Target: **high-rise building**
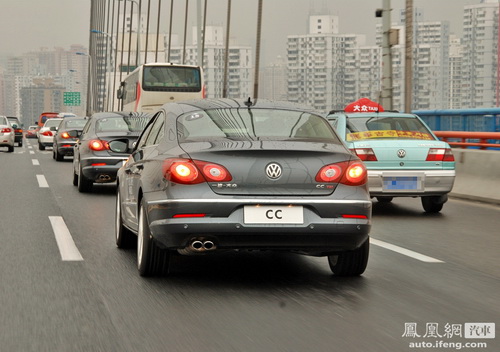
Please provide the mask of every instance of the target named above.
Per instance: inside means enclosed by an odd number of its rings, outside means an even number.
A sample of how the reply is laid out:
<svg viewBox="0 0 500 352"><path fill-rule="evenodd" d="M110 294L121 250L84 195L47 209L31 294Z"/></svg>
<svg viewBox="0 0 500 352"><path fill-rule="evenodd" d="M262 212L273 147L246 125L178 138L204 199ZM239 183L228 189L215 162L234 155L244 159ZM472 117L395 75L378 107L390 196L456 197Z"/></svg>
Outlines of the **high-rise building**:
<svg viewBox="0 0 500 352"><path fill-rule="evenodd" d="M499 4L498 0L483 0L478 4L464 6L463 25L463 31L462 88L461 92L462 108L475 108L499 106L500 101L500 96L497 71L499 57L498 56Z"/></svg>
<svg viewBox="0 0 500 352"><path fill-rule="evenodd" d="M450 98L448 108L451 109L460 109L462 106L462 92L463 50L463 46L461 42L461 39L455 36L450 36L449 55L449 70L450 74L449 95Z"/></svg>

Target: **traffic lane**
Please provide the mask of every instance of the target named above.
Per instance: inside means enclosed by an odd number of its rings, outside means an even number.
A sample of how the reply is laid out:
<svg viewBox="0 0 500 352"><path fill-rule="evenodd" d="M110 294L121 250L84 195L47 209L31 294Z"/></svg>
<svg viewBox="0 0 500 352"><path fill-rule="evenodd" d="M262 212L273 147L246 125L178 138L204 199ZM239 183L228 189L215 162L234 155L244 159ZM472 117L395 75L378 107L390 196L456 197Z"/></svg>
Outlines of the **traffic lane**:
<svg viewBox="0 0 500 352"><path fill-rule="evenodd" d="M0 261L0 340L3 351L66 351L75 346L84 350L114 350L120 343L116 333L103 306L102 299L90 281L83 262L63 262L55 239L53 229L48 217L61 215L58 203L52 195L50 188L40 188L36 176L43 174L39 166L34 165L33 160L38 160L37 156L28 153L28 148L18 148L7 158L0 157L2 178L5 182L2 192L2 201L0 205L1 232ZM115 343L109 343L110 337L114 337Z"/></svg>
<svg viewBox="0 0 500 352"><path fill-rule="evenodd" d="M395 198L392 203L383 203L373 202L373 225L371 233L372 237L423 253L447 262L459 264L491 275L500 279L500 265L498 265L498 254L500 250L500 237L497 232L500 227L500 206L461 200L452 198L445 204L440 214L426 214L421 207L419 198Z"/></svg>
<svg viewBox="0 0 500 352"><path fill-rule="evenodd" d="M233 253L204 257L176 257L172 264L173 273L170 277L145 279L138 276L135 265L136 255L134 250L119 251L114 244L113 231L114 194L110 191L106 193L79 194L73 186L74 195L62 198L63 203L71 199L78 199L75 206L82 222L73 231L80 244L96 287L100 288L103 299L117 330L123 332L122 338L132 351L146 346L152 350L164 350L167 341L170 351L198 350L304 350L313 347L319 351L330 351L333 345L342 350L404 350L409 342L402 337L405 322L414 321L422 325L432 321L462 323L476 320L498 320L498 311L491 310L492 292L498 292L498 282L466 268L445 269L451 264L426 264L373 245L368 270L362 278L346 279L332 277L325 258L312 258L295 255L264 253ZM106 204L98 206L98 215L90 211L100 203ZM460 288L462 282L468 282L470 286ZM71 207L62 205L65 212Z"/></svg>

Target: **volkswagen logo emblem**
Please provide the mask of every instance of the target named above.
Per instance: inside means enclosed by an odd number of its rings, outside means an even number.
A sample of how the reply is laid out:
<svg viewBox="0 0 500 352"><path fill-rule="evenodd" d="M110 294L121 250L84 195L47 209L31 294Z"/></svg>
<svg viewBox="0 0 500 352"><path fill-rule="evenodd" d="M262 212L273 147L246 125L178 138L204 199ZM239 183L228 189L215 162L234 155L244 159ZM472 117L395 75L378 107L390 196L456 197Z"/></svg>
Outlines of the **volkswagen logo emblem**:
<svg viewBox="0 0 500 352"><path fill-rule="evenodd" d="M406 151L402 149L399 149L397 153L398 157L400 158L404 158L406 155Z"/></svg>
<svg viewBox="0 0 500 352"><path fill-rule="evenodd" d="M276 163L271 163L267 165L265 169L266 175L271 179L278 179L282 174L282 169L280 165Z"/></svg>

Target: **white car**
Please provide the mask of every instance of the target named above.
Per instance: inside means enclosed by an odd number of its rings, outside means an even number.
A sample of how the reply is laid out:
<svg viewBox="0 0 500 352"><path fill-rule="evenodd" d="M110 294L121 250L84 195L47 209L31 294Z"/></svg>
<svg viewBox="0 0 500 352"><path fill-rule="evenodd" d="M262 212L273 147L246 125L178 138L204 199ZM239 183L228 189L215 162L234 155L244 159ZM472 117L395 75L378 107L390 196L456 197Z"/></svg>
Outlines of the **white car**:
<svg viewBox="0 0 500 352"><path fill-rule="evenodd" d="M8 147L8 152L14 152L15 136L15 132L6 116L0 116L0 147Z"/></svg>
<svg viewBox="0 0 500 352"><path fill-rule="evenodd" d="M45 150L46 147L53 147L54 136L56 132L59 125L63 119L61 118L51 118L47 119L42 128L38 132L38 140L39 150Z"/></svg>

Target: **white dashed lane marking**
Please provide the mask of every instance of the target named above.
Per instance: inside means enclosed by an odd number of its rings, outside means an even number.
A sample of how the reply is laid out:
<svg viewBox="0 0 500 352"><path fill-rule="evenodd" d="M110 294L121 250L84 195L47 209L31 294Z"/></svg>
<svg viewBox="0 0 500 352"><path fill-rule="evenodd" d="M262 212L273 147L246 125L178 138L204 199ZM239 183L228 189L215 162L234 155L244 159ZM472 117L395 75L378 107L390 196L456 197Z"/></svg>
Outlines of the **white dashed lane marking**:
<svg viewBox="0 0 500 352"><path fill-rule="evenodd" d="M423 262L434 263L445 263L438 259L424 255L414 251L409 250L405 248L394 245L380 240L374 239L372 236L370 239L370 243L393 251L398 253L418 260Z"/></svg>
<svg viewBox="0 0 500 352"><path fill-rule="evenodd" d="M83 258L75 244L70 232L61 216L49 216L49 220L50 220L60 253L62 261L83 261Z"/></svg>
<svg viewBox="0 0 500 352"><path fill-rule="evenodd" d="M36 175L37 180L40 188L48 188L49 186L45 177L43 176L45 175Z"/></svg>

